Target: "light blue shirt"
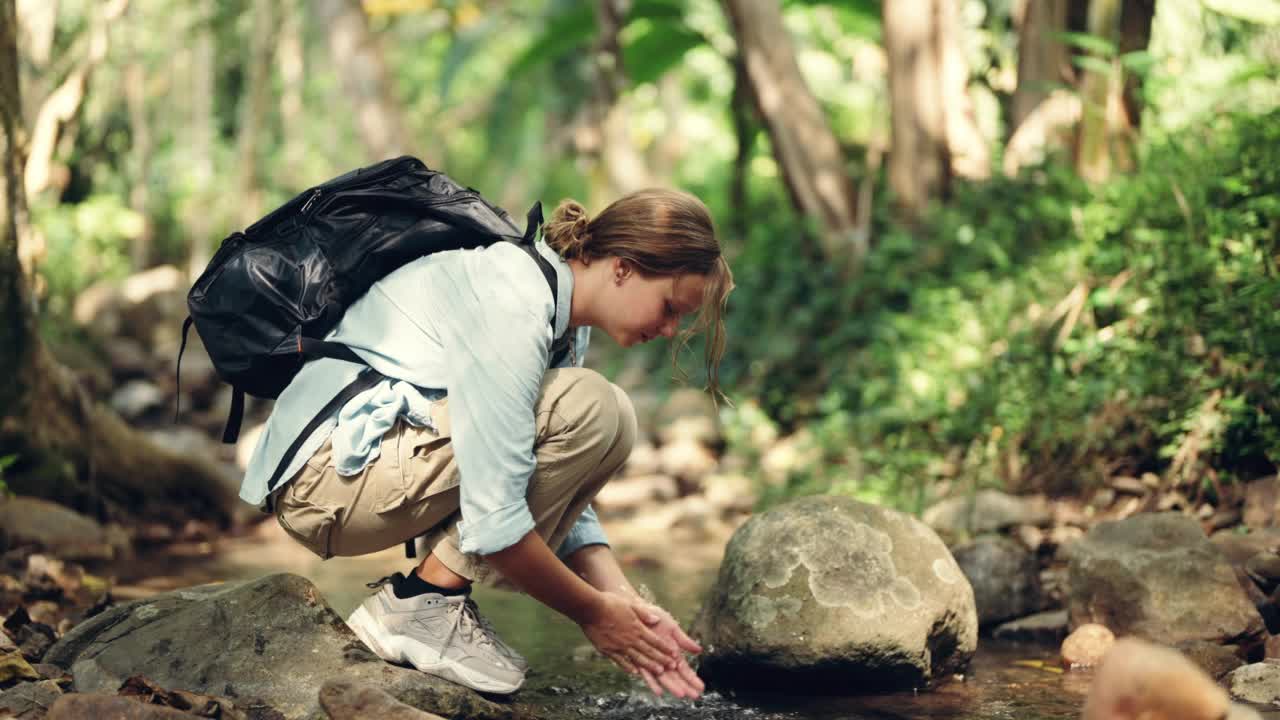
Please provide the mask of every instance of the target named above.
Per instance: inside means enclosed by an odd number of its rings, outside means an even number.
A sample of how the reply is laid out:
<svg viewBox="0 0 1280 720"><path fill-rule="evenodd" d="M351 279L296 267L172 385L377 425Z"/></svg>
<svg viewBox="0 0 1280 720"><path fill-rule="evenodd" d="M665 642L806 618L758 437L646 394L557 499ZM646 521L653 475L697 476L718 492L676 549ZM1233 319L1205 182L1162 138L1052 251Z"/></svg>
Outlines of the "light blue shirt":
<svg viewBox="0 0 1280 720"><path fill-rule="evenodd" d="M452 445L460 475L461 520L459 526L462 552L487 555L513 545L535 527L526 499L529 480L534 470L535 409L544 375L549 366L553 316L555 338L568 331L573 284L571 268L541 241L536 247L556 268L557 302L553 305L545 276L524 250L506 241L482 249L441 252L412 261L374 284L370 291L350 306L328 339L347 345L387 379L351 399L311 435L285 467L281 484L295 476L310 457L331 437L335 469L342 475L355 475L379 456L381 438L401 416L410 424L431 427L431 403L448 394ZM305 364L277 400L250 461L239 495L244 501L261 506L266 498L268 480L302 430L340 390L356 378L363 365L322 357ZM587 544L608 544L593 509L587 507L558 551L563 558ZM576 329L573 353L559 365L581 364L589 341L589 327Z"/></svg>

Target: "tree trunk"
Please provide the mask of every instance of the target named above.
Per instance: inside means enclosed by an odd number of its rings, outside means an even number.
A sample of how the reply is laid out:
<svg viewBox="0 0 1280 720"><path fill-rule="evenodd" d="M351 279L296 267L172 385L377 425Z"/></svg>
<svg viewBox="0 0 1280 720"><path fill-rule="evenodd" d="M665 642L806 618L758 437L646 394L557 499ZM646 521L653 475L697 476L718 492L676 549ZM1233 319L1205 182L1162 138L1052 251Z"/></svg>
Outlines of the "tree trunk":
<svg viewBox="0 0 1280 720"><path fill-rule="evenodd" d="M731 98L731 109L737 147L729 191L730 209L729 229L741 242L745 241L750 226L749 213L749 190L750 164L754 149L758 128L751 114L752 101L750 95L751 91L744 60L739 53L733 59L735 81Z"/></svg>
<svg viewBox="0 0 1280 720"><path fill-rule="evenodd" d="M291 7L286 12L281 26L279 43L277 49L277 65L281 82L281 91L279 101L280 122L283 129L282 136L284 162L277 175L277 183L287 188L295 187L298 172L302 170L307 153L306 143L302 139L300 130L305 124L303 95L305 80L306 59L303 43L302 13L301 8Z"/></svg>
<svg viewBox="0 0 1280 720"><path fill-rule="evenodd" d="M148 111L149 104L147 72L141 63L133 62L125 70L125 93L130 123L131 151L131 186L129 195L130 207L143 218L143 228L131 241L131 265L135 270L149 267L153 249L154 225L151 219L149 185L152 155L151 123Z"/></svg>
<svg viewBox="0 0 1280 720"><path fill-rule="evenodd" d="M1123 108L1123 83L1120 65L1116 57L1106 58L1094 54L1095 59L1105 62L1110 66L1106 72L1095 69L1085 69L1080 79L1079 92L1082 104L1082 117L1078 127L1076 142L1076 168L1080 176L1090 182L1101 182L1109 177L1117 161L1124 162L1118 146L1125 139L1118 135L1129 127ZM1123 0L1090 0L1088 7L1088 30L1090 34L1107 41L1118 47Z"/></svg>
<svg viewBox="0 0 1280 720"><path fill-rule="evenodd" d="M594 56L596 85L595 115L601 141L599 159L603 190L608 197L595 199L592 204L601 208L609 200L652 184L646 164L631 142L626 98L627 80L619 36L630 8L630 0L596 0L596 11L598 35Z"/></svg>
<svg viewBox="0 0 1280 720"><path fill-rule="evenodd" d="M861 232L856 215L856 192L847 172L843 153L822 109L804 82L777 0L724 0L724 5L732 23L753 101L772 142L774 152L793 203L800 213L816 221L822 252L828 260L847 273L858 273L869 246L869 238Z"/></svg>
<svg viewBox="0 0 1280 720"><path fill-rule="evenodd" d="M41 102L32 133L25 171L25 193L30 197L49 187L54 178L53 158L62 132L77 116L81 108L91 74L106 56L109 46L108 26L127 11L129 0L111 0L91 11L90 26L84 46L84 55L52 94Z"/></svg>
<svg viewBox="0 0 1280 720"><path fill-rule="evenodd" d="M1032 112L1059 86L1066 82L1069 71L1069 59L1066 46L1056 34L1066 31L1067 13L1067 0L1028 0L1023 20L1018 35L1017 86L1011 105L1009 128L1011 137Z"/></svg>
<svg viewBox="0 0 1280 720"><path fill-rule="evenodd" d="M1119 50L1121 55L1144 50L1149 46L1155 9L1155 0L1125 0L1122 11ZM1131 128L1137 128L1140 124L1142 108L1141 95L1142 77L1137 74L1125 72L1123 102L1126 116L1130 121Z"/></svg>
<svg viewBox="0 0 1280 720"><path fill-rule="evenodd" d="M115 414L90 401L72 374L54 362L38 336L17 253L18 238L26 221L23 170L24 136L16 44L16 14L13 0L0 0L0 124L4 171L0 181L0 313L7 321L0 324L0 373L11 380L0 387L0 456L16 456L16 462L5 470L4 482L15 492L43 496L100 516L139 517L178 521L193 517L226 521L235 502L234 494L218 479L216 471L199 462L156 447L147 438L129 429Z"/></svg>
<svg viewBox="0 0 1280 720"><path fill-rule="evenodd" d="M263 174L261 168L261 141L266 131L266 117L271 91L271 70L274 52L277 21L274 10L275 0L254 0L251 11L251 35L246 74L246 91L241 100L239 133L237 150L241 199L239 203L240 225L246 227L256 221L263 213Z"/></svg>
<svg viewBox="0 0 1280 720"><path fill-rule="evenodd" d="M959 46L959 22L955 0L930 0L918 2L886 0L883 7L884 40L888 57L892 123L892 141L889 163L889 180L898 206L909 220L918 220L930 202L948 195L952 177L958 175L978 179L988 177L990 160L986 142L977 128L967 88L968 70Z"/></svg>
<svg viewBox="0 0 1280 720"><path fill-rule="evenodd" d="M191 89L188 119L184 133L190 150L194 195L204 201L212 202L214 191L213 185L215 169L213 156L215 140L214 118L215 72L215 41L210 28L199 24L188 56L190 60L186 69ZM191 202L183 213L183 222L190 240L188 272L193 281L203 272L212 256L213 234L213 220L203 202Z"/></svg>
<svg viewBox="0 0 1280 720"><path fill-rule="evenodd" d="M0 194L0 267L0 315L6 319L0 323L0 369L12 369L25 365L31 353L31 340L34 335L24 276L18 260L18 228L25 223L26 208L22 182L25 147L17 49L16 9L12 0L0 0L0 129L3 133L3 190ZM24 391L20 383L0 382L0 409L14 407ZM14 378L12 372L5 377Z"/></svg>
<svg viewBox="0 0 1280 720"><path fill-rule="evenodd" d="M358 0L316 0L313 5L323 27L328 28L328 43L333 67L339 71L351 111L357 116L357 131L367 155L362 162L371 162L411 152L413 145L403 124L403 112L392 93L391 82L377 38L369 30L366 16ZM434 159L423 157L430 166Z"/></svg>

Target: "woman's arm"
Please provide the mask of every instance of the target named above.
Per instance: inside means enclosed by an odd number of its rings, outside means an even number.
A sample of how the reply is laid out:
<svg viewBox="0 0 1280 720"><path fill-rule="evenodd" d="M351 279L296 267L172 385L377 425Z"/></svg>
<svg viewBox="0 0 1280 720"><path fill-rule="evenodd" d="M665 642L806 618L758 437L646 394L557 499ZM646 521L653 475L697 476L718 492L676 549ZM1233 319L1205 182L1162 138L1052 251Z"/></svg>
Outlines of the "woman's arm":
<svg viewBox="0 0 1280 720"><path fill-rule="evenodd" d="M642 596L630 583L623 572L610 547L606 545L595 544L584 546L566 558L566 564L592 587L600 591L611 592L646 602L651 602Z"/></svg>
<svg viewBox="0 0 1280 720"><path fill-rule="evenodd" d="M674 640L653 630L650 626L659 624L661 617L645 602L595 588L576 575L558 558L536 532L529 532L515 544L485 557L486 561L521 590L578 623L587 637L600 651L626 669L633 672L646 671L658 674L675 667L678 650Z"/></svg>
<svg viewBox="0 0 1280 720"><path fill-rule="evenodd" d="M566 564L591 586L605 594L614 594L649 606L658 620L647 623L659 636L667 638L684 652L701 653L701 647L686 634L671 615L640 594L627 579L609 546L596 544L584 546L566 558ZM675 666L661 672L643 669L639 672L656 696L664 689L677 697L696 698L706 689L704 685L682 655Z"/></svg>

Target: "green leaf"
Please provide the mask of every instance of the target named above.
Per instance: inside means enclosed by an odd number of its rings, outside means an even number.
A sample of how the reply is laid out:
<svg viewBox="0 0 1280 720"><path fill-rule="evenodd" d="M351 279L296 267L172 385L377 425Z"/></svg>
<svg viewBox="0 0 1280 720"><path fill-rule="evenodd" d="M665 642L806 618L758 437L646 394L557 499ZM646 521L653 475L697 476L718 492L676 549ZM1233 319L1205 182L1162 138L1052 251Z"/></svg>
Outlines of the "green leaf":
<svg viewBox="0 0 1280 720"><path fill-rule="evenodd" d="M1073 32L1058 32L1051 35L1067 44L1082 49L1098 56L1110 58L1116 56L1117 48L1115 44L1105 38L1087 33Z"/></svg>
<svg viewBox="0 0 1280 720"><path fill-rule="evenodd" d="M586 51L597 37L598 29L594 7L590 4L577 4L570 10L558 13L549 18L543 31L512 64L508 71L508 81L514 80L527 74L535 67L553 62L572 52ZM669 0L641 0L632 7L627 19L628 24L640 20L677 20L683 17L683 9L680 3Z"/></svg>
<svg viewBox="0 0 1280 720"><path fill-rule="evenodd" d="M443 59L439 87L440 99L446 99L454 81L464 65L474 56L485 48L502 30L494 20L486 19L468 30L453 37Z"/></svg>
<svg viewBox="0 0 1280 720"><path fill-rule="evenodd" d="M655 81L672 68L678 65L690 49L709 43L706 37L681 23L655 23L650 25L623 48L624 64L629 81L634 85Z"/></svg>
<svg viewBox="0 0 1280 720"><path fill-rule="evenodd" d="M1120 57L1120 62L1125 69L1139 75L1144 75L1155 65L1156 61L1155 57L1147 50L1139 50L1122 54Z"/></svg>
<svg viewBox="0 0 1280 720"><path fill-rule="evenodd" d="M509 82L526 75L534 68L551 62L590 43L596 32L596 21L594 11L591 5L582 4L575 7L571 10L555 15L549 19L543 31L512 64L507 73Z"/></svg>
<svg viewBox="0 0 1280 720"><path fill-rule="evenodd" d="M882 3L878 0L785 0L785 6L826 6L835 9L842 30L849 34L877 41L881 39L882 27L881 29Z"/></svg>
<svg viewBox="0 0 1280 720"><path fill-rule="evenodd" d="M1280 0L1204 0L1205 7L1217 13L1254 23L1269 25L1280 24Z"/></svg>
<svg viewBox="0 0 1280 720"><path fill-rule="evenodd" d="M1094 72L1104 75L1108 75L1113 72L1113 67L1111 62L1091 56L1081 55L1072 58L1072 63L1087 71Z"/></svg>

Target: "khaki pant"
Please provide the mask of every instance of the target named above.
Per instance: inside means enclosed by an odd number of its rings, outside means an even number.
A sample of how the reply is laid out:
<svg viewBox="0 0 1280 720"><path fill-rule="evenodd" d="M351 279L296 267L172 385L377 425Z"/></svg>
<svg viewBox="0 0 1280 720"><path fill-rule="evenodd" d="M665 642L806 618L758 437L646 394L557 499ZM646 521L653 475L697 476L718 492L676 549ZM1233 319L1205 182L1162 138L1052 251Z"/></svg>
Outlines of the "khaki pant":
<svg viewBox="0 0 1280 720"><path fill-rule="evenodd" d="M345 477L336 473L328 440L296 476L275 494L274 511L279 524L289 535L322 558L373 553L426 533L427 546L448 569L471 580L484 581L490 570L480 557L459 551L460 479L452 449L447 398L435 403L431 414L437 431L414 427L400 420L382 437L380 457L355 476ZM634 443L637 425L634 410L626 393L592 370L572 368L547 371L536 407L535 453L537 464L526 495L537 533L555 550L601 487L624 463Z"/></svg>

